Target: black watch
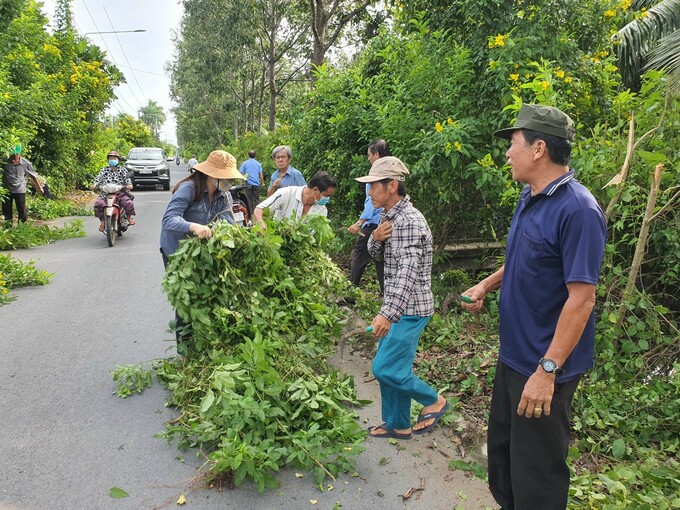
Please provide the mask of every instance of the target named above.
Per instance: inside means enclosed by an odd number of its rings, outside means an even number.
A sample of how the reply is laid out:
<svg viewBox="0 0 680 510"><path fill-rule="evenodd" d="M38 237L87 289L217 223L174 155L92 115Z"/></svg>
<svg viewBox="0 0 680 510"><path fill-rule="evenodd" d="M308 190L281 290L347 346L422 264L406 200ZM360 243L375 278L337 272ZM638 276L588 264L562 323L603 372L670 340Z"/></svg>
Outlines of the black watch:
<svg viewBox="0 0 680 510"><path fill-rule="evenodd" d="M539 363L545 372L553 374L557 376L561 375L565 372L563 369L558 367L555 361L551 360L552 359L540 358Z"/></svg>

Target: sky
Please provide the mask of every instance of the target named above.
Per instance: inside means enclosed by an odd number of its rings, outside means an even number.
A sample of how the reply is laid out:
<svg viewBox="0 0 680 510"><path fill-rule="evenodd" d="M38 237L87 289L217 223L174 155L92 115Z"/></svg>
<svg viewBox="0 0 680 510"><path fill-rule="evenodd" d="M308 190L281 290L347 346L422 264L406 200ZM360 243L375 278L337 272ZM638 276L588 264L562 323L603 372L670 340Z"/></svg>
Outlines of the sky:
<svg viewBox="0 0 680 510"><path fill-rule="evenodd" d="M108 57L124 74L127 82L114 90L117 98L106 113L110 114L127 113L138 119L138 110L152 100L164 108L167 120L161 129L161 140L176 144L175 121L170 109L173 105L169 96L170 79L164 69L166 62L173 60L174 53L173 32L178 32L182 13L182 3L177 0L72 0L74 28L107 53ZM55 0L43 0L43 11L51 21L54 17ZM90 32L111 32L138 29L147 30L142 33L93 34Z"/></svg>

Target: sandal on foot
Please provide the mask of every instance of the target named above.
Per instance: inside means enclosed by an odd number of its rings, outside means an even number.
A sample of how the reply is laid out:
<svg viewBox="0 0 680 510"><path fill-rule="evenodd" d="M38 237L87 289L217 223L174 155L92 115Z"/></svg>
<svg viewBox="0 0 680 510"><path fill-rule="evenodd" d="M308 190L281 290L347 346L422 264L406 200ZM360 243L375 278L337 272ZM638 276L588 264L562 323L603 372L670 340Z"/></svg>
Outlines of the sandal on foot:
<svg viewBox="0 0 680 510"><path fill-rule="evenodd" d="M105 224L100 224L99 226L99 230L100 232L104 232L105 230Z"/></svg>
<svg viewBox="0 0 680 510"><path fill-rule="evenodd" d="M392 438L396 439L405 440L411 439L412 435L411 433L400 433L389 427L388 427L386 423L380 424L382 425L368 427L369 437L378 438ZM375 434L372 432L380 429L382 429L383 433L377 433Z"/></svg>
<svg viewBox="0 0 680 510"><path fill-rule="evenodd" d="M448 400L440 411L423 414L420 414L417 419L416 424L430 419L434 419L433 423L422 429L413 429L413 434L419 435L424 434L431 431L438 423L447 411L449 407Z"/></svg>
<svg viewBox="0 0 680 510"><path fill-rule="evenodd" d="M128 221L129 225L135 225L136 223L134 219L133 218L129 218Z"/></svg>

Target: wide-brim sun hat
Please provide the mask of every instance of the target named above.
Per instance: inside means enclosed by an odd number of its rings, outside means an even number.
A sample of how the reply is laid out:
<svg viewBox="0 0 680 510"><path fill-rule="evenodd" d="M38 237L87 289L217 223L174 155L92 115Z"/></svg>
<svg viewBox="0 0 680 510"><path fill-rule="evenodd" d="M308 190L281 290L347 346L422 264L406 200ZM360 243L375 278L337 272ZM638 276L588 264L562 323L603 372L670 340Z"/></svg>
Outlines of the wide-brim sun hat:
<svg viewBox="0 0 680 510"><path fill-rule="evenodd" d="M523 104L514 123L511 127L499 130L493 133L495 137L510 139L513 132L519 129L527 129L551 135L571 141L573 140L575 133L574 121L566 114L556 107L533 104Z"/></svg>
<svg viewBox="0 0 680 510"><path fill-rule="evenodd" d="M201 172L208 176L218 179L245 179L244 175L237 170L236 160L234 156L227 152L222 150L216 150L211 152L206 160L193 166L193 169Z"/></svg>
<svg viewBox="0 0 680 510"><path fill-rule="evenodd" d="M367 176L356 178L355 180L362 183L370 183L386 179L390 179L404 182L406 177L409 173L408 169L401 160L393 156L385 156L374 161Z"/></svg>

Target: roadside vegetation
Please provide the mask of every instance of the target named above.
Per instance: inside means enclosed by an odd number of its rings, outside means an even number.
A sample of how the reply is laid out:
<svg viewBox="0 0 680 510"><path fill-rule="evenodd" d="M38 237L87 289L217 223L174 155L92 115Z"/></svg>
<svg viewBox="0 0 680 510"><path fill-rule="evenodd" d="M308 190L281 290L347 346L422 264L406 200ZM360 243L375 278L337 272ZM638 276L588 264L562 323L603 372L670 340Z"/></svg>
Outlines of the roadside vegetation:
<svg viewBox="0 0 680 510"><path fill-rule="evenodd" d="M207 149L220 143L242 160L250 147L258 150L267 173L274 169L266 155L272 146L283 141L294 147L293 165L307 176L322 168L337 178L343 192L333 199L330 212L336 231L356 220L364 190L352 180L366 171L365 147L374 139L383 138L412 171L406 188L431 225L435 238L437 263L443 266L452 261L447 246L465 242L503 241L520 187L511 181L503 163L506 144L493 138L492 131L509 124L523 101L556 105L574 117L578 127L572 162L580 181L591 189L607 214L609 234L597 305L596 362L576 396L573 416L575 435L569 459L573 472L570 508L680 508L678 472L680 334L678 330L680 283L680 149L677 51L671 50L680 28L678 1L539 1L510 3L487 0L388 2L388 10L367 11L353 42L362 49L351 60L331 59L320 67L301 65L306 40L281 58L278 73L300 72L277 97L276 130L258 128L257 118L267 118L271 102L258 100L260 82L267 99L266 81L258 82L225 61L214 85L221 93L195 107L193 92L183 86L197 70L213 65L213 55L201 57L201 38L186 26L181 35L180 54L173 67L181 143ZM473 317L453 306L439 313L427 328L416 369L436 387L445 388L472 423L484 426L497 355L497 308L492 299L485 314ZM200 112L216 110L218 101L226 113L222 131L214 122L198 137L192 119ZM494 254L476 251L480 268L498 266ZM354 240L345 234L334 241L340 260ZM471 458L451 466L481 474ZM224 12L223 23L238 33L238 19ZM260 52L255 36L249 55ZM450 291L465 289L451 281ZM295 27L306 23L302 12ZM380 23L384 14L392 23Z"/></svg>
<svg viewBox="0 0 680 510"><path fill-rule="evenodd" d="M268 155L272 147L285 142L293 147L293 165L307 176L324 169L338 179L340 189L329 208L334 232L357 219L364 191L353 179L367 171L366 148L375 138L383 138L412 171L406 188L433 228L438 268L453 264L450 247L459 243L503 242L520 187L504 168L506 144L493 138L493 131L510 123L523 101L559 106L578 123L572 161L578 178L596 195L608 219L609 235L597 302L596 363L577 392L573 409L574 437L569 459L573 474L569 508L635 509L680 508L677 454L680 440L680 109L677 43L680 26L680 0L538 0L511 2L496 0L407 0L403 2L344 2L348 16L324 16L325 0L309 4L285 0L277 10L265 1L221 3L216 0L184 0L185 17L179 30L177 58L170 65L180 147L201 159L217 147L231 151L241 162L255 148L268 176L274 168ZM172 261L182 280L165 281L171 302L197 324L202 368L173 359L154 369L170 390L181 415L164 433L182 445L210 444L206 467L213 477L232 471L235 481L253 479L260 489L270 485L277 463L300 463L322 477L349 466L350 453L336 452L352 429L340 400L353 401L351 389L324 379L333 373L319 361L340 324L333 306L325 304L336 279L320 281L311 269L292 281L287 269L277 264L260 280L249 281L236 263L219 257L243 245L223 231L213 243L188 242L185 249L221 265L204 286L191 288L195 267L188 257ZM56 28L50 33L34 0L8 0L0 12L0 111L13 113L0 116L0 148L20 143L58 196L83 184L85 172L96 173L106 151L154 142L150 125L127 116L103 117L123 74L105 60L103 51L73 31L68 0L62 0ZM483 428L497 353L497 309L493 299L480 317L461 312L446 294L460 292L470 274L435 273L439 311L427 329L415 369L457 401L457 411ZM305 424L321 420L322 444L293 435L309 454L293 457L277 423L254 421L263 428L247 436L229 428L229 420L259 420L267 408L291 418L293 400L306 400L305 392L329 398L314 405L334 416L305 415ZM241 312L253 321L236 321L221 302L210 302L207 296L232 283L236 280L263 289L256 297L261 309ZM149 382L147 369L127 367L116 371L122 393L138 391ZM299 309L286 299L285 315L266 316L274 292L302 299ZM341 233L327 248L342 261L354 240ZM498 266L497 254L475 251L481 271ZM298 250L317 249L308 232L294 231ZM453 461L452 467L484 475L471 457ZM213 319L243 341L231 346L211 324ZM293 335L312 338L298 328L319 325L312 342L292 342ZM369 298L360 298L359 313L368 317L377 304ZM215 26L221 47L194 26ZM151 103L144 114L151 125L158 121L159 112ZM260 417L243 414L256 394ZM258 459L285 451L274 463L260 465ZM189 295L207 304L189 311ZM267 380L280 392L271 396L261 388ZM358 50L352 56L338 50L341 42ZM202 421L207 415L225 426L221 429ZM305 363L290 362L287 349ZM346 395L330 394L340 385ZM314 381L317 392L302 387ZM338 453L337 462L321 460ZM265 249L254 239L253 250ZM5 246L21 243L10 237Z"/></svg>

